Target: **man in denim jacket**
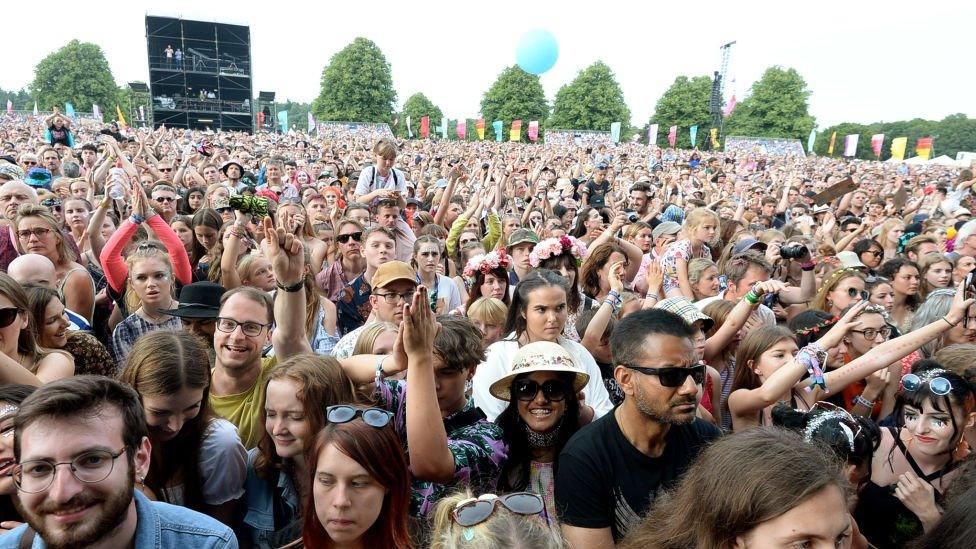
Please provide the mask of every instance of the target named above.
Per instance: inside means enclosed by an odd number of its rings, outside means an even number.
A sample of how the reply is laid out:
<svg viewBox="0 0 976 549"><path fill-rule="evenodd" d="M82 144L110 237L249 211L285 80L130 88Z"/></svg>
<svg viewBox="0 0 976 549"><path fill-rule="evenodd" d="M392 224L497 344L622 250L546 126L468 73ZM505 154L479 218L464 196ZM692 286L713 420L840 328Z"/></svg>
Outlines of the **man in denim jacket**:
<svg viewBox="0 0 976 549"><path fill-rule="evenodd" d="M210 517L182 507L151 501L134 487L141 484L149 470L151 449L142 406L134 390L118 381L98 376L76 376L47 384L39 388L22 403L15 420L14 451L18 465L12 470L19 497L17 508L27 523L0 537L0 549L25 547L42 548L50 546L100 548L126 547L195 549L200 548L238 548L238 542L231 529Z"/></svg>

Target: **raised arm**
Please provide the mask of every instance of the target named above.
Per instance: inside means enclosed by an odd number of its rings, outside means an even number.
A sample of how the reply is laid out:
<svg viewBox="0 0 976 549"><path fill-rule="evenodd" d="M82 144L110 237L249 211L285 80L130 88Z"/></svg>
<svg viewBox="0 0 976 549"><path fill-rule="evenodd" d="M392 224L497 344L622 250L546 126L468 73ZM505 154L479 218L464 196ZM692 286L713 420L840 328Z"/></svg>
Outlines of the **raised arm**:
<svg viewBox="0 0 976 549"><path fill-rule="evenodd" d="M240 253L241 240L244 234L246 219L240 211L235 211L236 219L234 224L231 228L227 229L230 233L228 237L220 260L221 284L225 289L229 290L241 286L242 282L237 267L237 260Z"/></svg>
<svg viewBox="0 0 976 549"><path fill-rule="evenodd" d="M272 336L272 344L278 360L283 361L297 354L312 352L304 325L305 298L304 271L304 250L300 238L280 227L275 229L270 217L265 217L263 221L265 237L263 244L264 252L271 263L279 288L275 295L274 311L276 326Z"/></svg>
<svg viewBox="0 0 976 549"><path fill-rule="evenodd" d="M706 340L704 356L706 361L711 360L720 355L723 350L747 322L755 307L745 299L740 299L729 314L725 321L712 337ZM773 280L757 283L752 290L760 297L768 293L775 293L785 288L785 283Z"/></svg>

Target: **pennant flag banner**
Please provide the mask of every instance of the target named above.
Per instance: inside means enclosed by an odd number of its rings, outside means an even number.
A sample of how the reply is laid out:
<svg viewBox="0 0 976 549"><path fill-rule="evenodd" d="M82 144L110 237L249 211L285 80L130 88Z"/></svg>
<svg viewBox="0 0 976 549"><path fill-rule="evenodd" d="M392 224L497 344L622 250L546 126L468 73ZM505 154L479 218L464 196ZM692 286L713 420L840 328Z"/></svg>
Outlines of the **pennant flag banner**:
<svg viewBox="0 0 976 549"><path fill-rule="evenodd" d="M8 99L7 104L7 114L12 115L13 113L13 105L12 101Z"/></svg>
<svg viewBox="0 0 976 549"><path fill-rule="evenodd" d="M859 134L852 134L845 136L844 156L852 157L856 155L857 142L859 138Z"/></svg>
<svg viewBox="0 0 976 549"><path fill-rule="evenodd" d="M38 106L36 101L35 100L33 110L33 114L34 116L38 116Z"/></svg>
<svg viewBox="0 0 976 549"><path fill-rule="evenodd" d="M695 148L696 146L698 126L694 125L689 128L691 147Z"/></svg>
<svg viewBox="0 0 976 549"><path fill-rule="evenodd" d="M314 117L310 111L307 114L307 127L308 125L307 131L310 132L315 128L315 121Z"/></svg>
<svg viewBox="0 0 976 549"><path fill-rule="evenodd" d="M423 139L427 139L429 136L429 116L424 116L421 118L420 131L420 137Z"/></svg>
<svg viewBox="0 0 976 549"><path fill-rule="evenodd" d="M503 125L503 121L497 120L493 122L493 128L495 132L496 142L502 142Z"/></svg>
<svg viewBox="0 0 976 549"><path fill-rule="evenodd" d="M828 147L828 155L832 155L834 149L837 133L838 132L834 131L831 136Z"/></svg>
<svg viewBox="0 0 976 549"><path fill-rule="evenodd" d="M659 129L659 124L651 124L648 130L648 145L656 145Z"/></svg>
<svg viewBox="0 0 976 549"><path fill-rule="evenodd" d="M412 139L413 137L412 129L411 124L411 119L410 115L407 115L406 120L407 130L408 134L408 138Z"/></svg>
<svg viewBox="0 0 976 549"><path fill-rule="evenodd" d="M668 135L668 140L670 147L674 147L675 145L677 133L678 126L676 125L670 127Z"/></svg>
<svg viewBox="0 0 976 549"><path fill-rule="evenodd" d="M891 158L897 160L904 160L905 154L907 147L907 137L899 137L893 139L890 146Z"/></svg>
<svg viewBox="0 0 976 549"><path fill-rule="evenodd" d="M120 126L124 128L127 127L127 123L119 106L118 104L116 108L117 114L117 120Z"/></svg>
<svg viewBox="0 0 976 549"><path fill-rule="evenodd" d="M97 104L93 104L93 117L101 121L102 119L102 114L98 105Z"/></svg>
<svg viewBox="0 0 976 549"><path fill-rule="evenodd" d="M439 130L443 139L447 139L448 127L448 119L444 118L442 118L441 126L440 126Z"/></svg>
<svg viewBox="0 0 976 549"><path fill-rule="evenodd" d="M620 138L621 126L621 122L613 122L610 127L611 139L613 143L619 143Z"/></svg>
<svg viewBox="0 0 976 549"><path fill-rule="evenodd" d="M808 138L807 148L808 154L813 152L814 145L816 137L816 129L812 129L810 134Z"/></svg>
<svg viewBox="0 0 976 549"><path fill-rule="evenodd" d="M932 152L933 144L933 138L928 137L926 138L921 138L917 139L916 146L916 152L918 156L926 160L930 158Z"/></svg>
<svg viewBox="0 0 976 549"><path fill-rule="evenodd" d="M75 111L73 106L71 102L66 102L65 105L65 114L70 117L74 118L75 116Z"/></svg>
<svg viewBox="0 0 976 549"><path fill-rule="evenodd" d="M734 109L736 105L736 98L734 94L730 98L728 102L723 111L723 116L726 117L730 116Z"/></svg>
<svg viewBox="0 0 976 549"><path fill-rule="evenodd" d="M520 141L521 137L521 130L522 120L513 120L510 133L510 141Z"/></svg>
<svg viewBox="0 0 976 549"><path fill-rule="evenodd" d="M871 143L872 149L876 157L880 159L880 156L884 140L884 134L876 134L871 137Z"/></svg>
<svg viewBox="0 0 976 549"><path fill-rule="evenodd" d="M720 143L718 137L718 128L710 128L711 142L711 146L713 150L719 149Z"/></svg>
<svg viewBox="0 0 976 549"><path fill-rule="evenodd" d="M536 142L538 138L539 128L539 121L530 121L528 128L528 137L531 142Z"/></svg>
<svg viewBox="0 0 976 549"><path fill-rule="evenodd" d="M464 140L466 139L466 125L467 119L462 120L458 119L456 127L456 132L459 139Z"/></svg>
<svg viewBox="0 0 976 549"><path fill-rule="evenodd" d="M479 140L484 140L485 132L485 119L478 119L476 122L476 130Z"/></svg>
<svg viewBox="0 0 976 549"><path fill-rule="evenodd" d="M288 110L278 112L278 117L279 127L282 133L286 133L289 127L288 118Z"/></svg>

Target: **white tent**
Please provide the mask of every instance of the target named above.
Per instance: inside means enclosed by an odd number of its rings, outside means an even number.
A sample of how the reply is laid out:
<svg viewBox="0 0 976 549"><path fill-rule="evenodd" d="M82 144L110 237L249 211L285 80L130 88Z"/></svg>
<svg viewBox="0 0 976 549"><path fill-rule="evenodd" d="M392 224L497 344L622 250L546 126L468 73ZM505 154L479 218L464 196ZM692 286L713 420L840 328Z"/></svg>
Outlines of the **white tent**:
<svg viewBox="0 0 976 549"><path fill-rule="evenodd" d="M945 166L957 167L961 164L954 159L946 155L942 155L929 161L928 164L932 164L936 165Z"/></svg>
<svg viewBox="0 0 976 549"><path fill-rule="evenodd" d="M929 162L920 156L916 156L908 159L904 161L905 164L912 165L923 165Z"/></svg>

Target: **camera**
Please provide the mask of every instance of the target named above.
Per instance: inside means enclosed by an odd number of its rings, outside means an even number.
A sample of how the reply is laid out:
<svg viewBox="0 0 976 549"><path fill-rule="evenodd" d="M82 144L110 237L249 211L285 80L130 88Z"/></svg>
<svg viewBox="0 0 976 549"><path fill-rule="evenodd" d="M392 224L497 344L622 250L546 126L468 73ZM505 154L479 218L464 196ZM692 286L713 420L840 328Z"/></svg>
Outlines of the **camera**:
<svg viewBox="0 0 976 549"><path fill-rule="evenodd" d="M627 222L630 223L634 223L638 221L639 220L639 216L637 212L629 210L625 211Z"/></svg>
<svg viewBox="0 0 976 549"><path fill-rule="evenodd" d="M780 256L785 260L793 260L803 258L809 253L806 247L802 245L796 245L792 246L784 246L780 248Z"/></svg>

